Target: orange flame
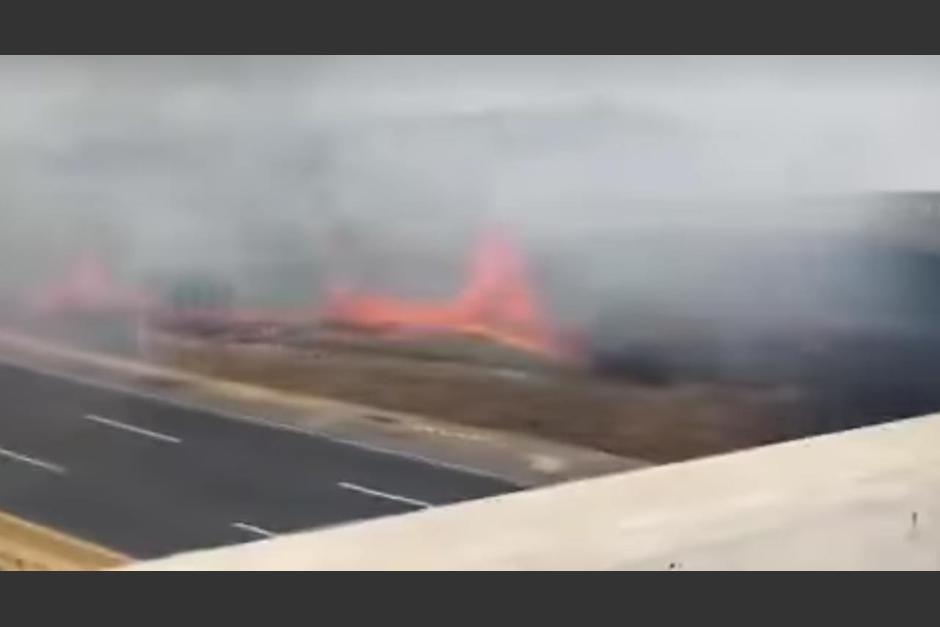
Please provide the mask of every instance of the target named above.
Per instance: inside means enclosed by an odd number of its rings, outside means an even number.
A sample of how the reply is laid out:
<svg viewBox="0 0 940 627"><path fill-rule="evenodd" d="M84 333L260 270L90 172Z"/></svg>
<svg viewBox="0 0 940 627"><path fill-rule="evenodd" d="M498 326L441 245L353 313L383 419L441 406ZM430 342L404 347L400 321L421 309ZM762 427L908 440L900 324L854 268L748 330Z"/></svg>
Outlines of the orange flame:
<svg viewBox="0 0 940 627"><path fill-rule="evenodd" d="M33 297L30 304L41 313L57 313L81 311L86 312L119 311L124 312L144 310L152 301L146 295L136 290L119 286L117 282L102 260L94 253L86 253L77 260L64 278L60 281L40 289Z"/></svg>
<svg viewBox="0 0 940 627"><path fill-rule="evenodd" d="M383 296L355 294L347 289L335 290L324 315L328 321L377 332L411 331L446 332L482 337L492 341L549 357L563 357L564 353L540 308L530 286L524 261L506 234L493 231L481 240L471 261L470 278L464 290L453 300L442 302L407 301Z"/></svg>

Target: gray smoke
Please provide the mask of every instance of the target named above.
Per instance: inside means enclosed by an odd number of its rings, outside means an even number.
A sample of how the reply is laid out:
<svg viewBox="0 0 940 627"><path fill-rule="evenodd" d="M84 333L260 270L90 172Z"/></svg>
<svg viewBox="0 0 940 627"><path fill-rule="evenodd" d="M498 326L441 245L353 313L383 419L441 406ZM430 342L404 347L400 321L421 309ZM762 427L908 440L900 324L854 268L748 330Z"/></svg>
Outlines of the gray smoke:
<svg viewBox="0 0 940 627"><path fill-rule="evenodd" d="M670 316L764 326L843 315L824 276L839 265L819 262L830 237L869 232L872 221L869 201L831 201L835 194L936 189L940 163L939 60L929 57L854 58L754 57L306 57L6 58L0 61L0 154L3 212L0 288L10 294L55 272L83 249L96 249L133 280L199 270L236 282L245 301L307 302L329 276L341 271L360 284L401 294L442 295L453 291L476 233L487 223L506 224L531 253L534 270L553 313L567 325L585 325L616 309L632 321L662 321ZM630 322L630 333L645 333L644 325Z"/></svg>

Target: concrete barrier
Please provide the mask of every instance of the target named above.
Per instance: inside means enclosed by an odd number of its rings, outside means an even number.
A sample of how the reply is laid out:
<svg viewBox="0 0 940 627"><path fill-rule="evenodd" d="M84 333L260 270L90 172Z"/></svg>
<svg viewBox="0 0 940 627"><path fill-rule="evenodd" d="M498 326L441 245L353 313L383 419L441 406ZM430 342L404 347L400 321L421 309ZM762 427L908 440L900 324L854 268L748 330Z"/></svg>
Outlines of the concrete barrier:
<svg viewBox="0 0 940 627"><path fill-rule="evenodd" d="M355 525L273 539L247 545L193 553L131 566L136 570L302 570L313 569L422 570L501 569L508 570L567 569L938 569L940 560L940 414L786 443L732 454L581 481Z"/></svg>
<svg viewBox="0 0 940 627"><path fill-rule="evenodd" d="M6 513L0 512L0 571L100 570L113 568L131 563L131 558L113 551L24 520Z"/></svg>

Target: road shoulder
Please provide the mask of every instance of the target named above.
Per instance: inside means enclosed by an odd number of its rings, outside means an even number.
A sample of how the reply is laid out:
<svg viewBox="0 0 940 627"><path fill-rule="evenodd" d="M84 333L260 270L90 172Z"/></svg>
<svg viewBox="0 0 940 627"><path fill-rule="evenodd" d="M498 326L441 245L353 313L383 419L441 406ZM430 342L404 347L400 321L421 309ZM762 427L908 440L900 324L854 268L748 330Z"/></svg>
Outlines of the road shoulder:
<svg viewBox="0 0 940 627"><path fill-rule="evenodd" d="M644 462L522 435L443 423L432 418L214 378L186 371L79 349L29 336L7 329L0 329L0 360L24 367L97 385L113 387L241 419L266 422L272 425L349 442L361 446L506 480L521 486L538 486L645 467Z"/></svg>

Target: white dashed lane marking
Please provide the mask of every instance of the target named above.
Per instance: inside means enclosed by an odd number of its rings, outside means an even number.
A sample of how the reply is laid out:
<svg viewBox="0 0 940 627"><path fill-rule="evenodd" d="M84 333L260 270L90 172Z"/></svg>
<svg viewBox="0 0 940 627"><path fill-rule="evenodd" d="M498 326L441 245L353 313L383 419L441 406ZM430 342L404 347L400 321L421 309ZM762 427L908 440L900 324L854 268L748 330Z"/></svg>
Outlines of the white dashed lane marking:
<svg viewBox="0 0 940 627"><path fill-rule="evenodd" d="M107 426L164 442L175 444L179 444L183 441L176 437L153 431L107 418L92 414L87 414L83 417L88 420Z"/></svg>
<svg viewBox="0 0 940 627"><path fill-rule="evenodd" d="M276 536L277 534L257 526L240 522L236 522L231 525L232 527L265 538L271 538Z"/></svg>
<svg viewBox="0 0 940 627"><path fill-rule="evenodd" d="M53 473L63 475L68 472L64 467L23 454L0 447L0 455L9 459L36 467Z"/></svg>
<svg viewBox="0 0 940 627"><path fill-rule="evenodd" d="M433 505L427 502L411 498L388 493L348 482L341 482L336 484L341 488L367 495L394 501L422 508L429 508Z"/></svg>

